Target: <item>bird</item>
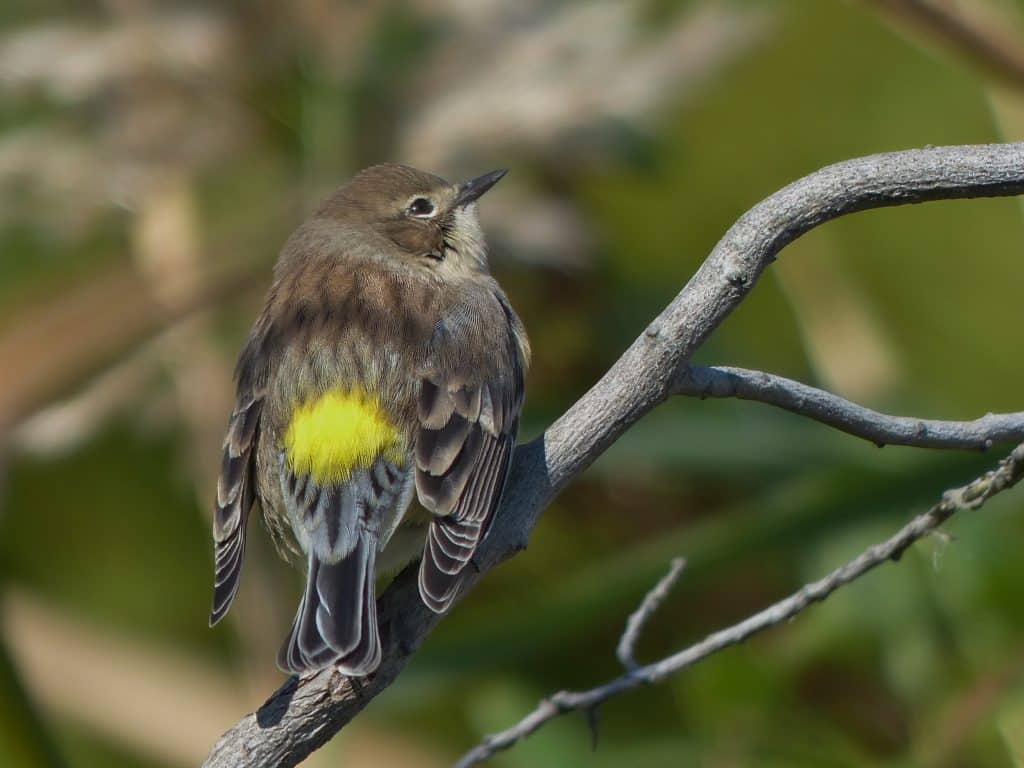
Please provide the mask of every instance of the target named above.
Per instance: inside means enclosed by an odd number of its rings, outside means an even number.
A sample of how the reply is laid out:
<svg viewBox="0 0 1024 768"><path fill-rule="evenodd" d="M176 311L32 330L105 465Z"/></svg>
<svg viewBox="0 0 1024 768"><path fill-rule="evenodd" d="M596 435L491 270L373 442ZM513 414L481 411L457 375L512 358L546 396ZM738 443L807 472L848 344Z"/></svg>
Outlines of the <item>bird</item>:
<svg viewBox="0 0 1024 768"><path fill-rule="evenodd" d="M331 666L350 676L367 676L377 669L383 656L374 593L377 575L394 572L419 556L418 590L423 603L437 614L447 611L457 595L466 570L493 522L509 475L531 353L525 328L490 269L476 202L507 173L502 168L458 184L404 165L384 164L366 168L330 195L288 239L280 252L266 300L241 350L235 370L236 398L228 425L214 507L214 586L210 626L225 616L238 591L250 512L256 504L280 553L305 561L306 581L295 617L276 661L283 671L300 676Z"/></svg>

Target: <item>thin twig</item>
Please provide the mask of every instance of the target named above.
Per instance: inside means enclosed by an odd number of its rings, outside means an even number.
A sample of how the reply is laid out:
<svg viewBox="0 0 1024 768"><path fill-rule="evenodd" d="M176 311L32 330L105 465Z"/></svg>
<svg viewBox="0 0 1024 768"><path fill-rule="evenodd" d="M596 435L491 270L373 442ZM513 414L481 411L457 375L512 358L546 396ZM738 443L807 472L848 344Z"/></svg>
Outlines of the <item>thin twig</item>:
<svg viewBox="0 0 1024 768"><path fill-rule="evenodd" d="M616 654L619 661L627 671L632 671L640 666L635 659L635 646L644 627L660 606L678 580L685 566L685 558L677 557L671 561L669 571L645 596L639 607L630 615L617 647Z"/></svg>
<svg viewBox="0 0 1024 768"><path fill-rule="evenodd" d="M952 421L932 420L883 414L856 404L836 395L787 378L759 371L730 367L683 366L673 386L673 394L696 396L702 398L736 398L770 404L796 414L808 417L847 433L880 445L897 445L932 448L985 450L999 443L1014 443L1024 440L1024 412L989 414L972 421Z"/></svg>
<svg viewBox="0 0 1024 768"><path fill-rule="evenodd" d="M510 747L556 717L572 711L590 711L611 697L640 686L656 683L720 651L744 641L753 635L792 619L814 603L821 602L842 586L849 584L884 562L898 559L909 546L934 530L959 510L975 510L991 497L1015 485L1024 475L1024 442L1015 448L997 467L967 485L944 493L941 500L924 513L916 517L888 539L867 549L858 556L819 580L808 584L789 596L739 623L710 635L703 640L657 662L634 669L600 686L583 691L561 691L541 701L535 709L512 727L490 736L463 756L456 764L456 768L469 768Z"/></svg>
<svg viewBox="0 0 1024 768"><path fill-rule="evenodd" d="M492 529L475 558L480 572L466 572L460 597L464 597L491 568L523 549L542 511L565 485L585 469L639 419L671 395L678 370L748 294L767 265L793 240L829 220L861 210L942 199L1016 195L1024 192L1024 143L932 148L865 157L830 166L789 185L752 208L732 226L684 288L597 383L537 439L516 449L510 480ZM440 620L419 599L416 568L406 568L378 599L378 617L382 630L383 659L375 675L356 681L330 669L284 686L256 712L246 716L218 741L204 765L208 768L244 768L269 765L290 768L327 741L397 678L409 658Z"/></svg>

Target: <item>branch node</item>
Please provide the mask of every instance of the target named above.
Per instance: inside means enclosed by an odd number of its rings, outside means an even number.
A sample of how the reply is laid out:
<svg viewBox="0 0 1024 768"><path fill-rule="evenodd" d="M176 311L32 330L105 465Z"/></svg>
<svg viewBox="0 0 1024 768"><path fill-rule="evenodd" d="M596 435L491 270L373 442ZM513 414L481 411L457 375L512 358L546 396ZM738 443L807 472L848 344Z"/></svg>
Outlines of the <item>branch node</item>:
<svg viewBox="0 0 1024 768"><path fill-rule="evenodd" d="M743 288L749 283L749 277L744 269L734 266L727 270L724 275L726 281L732 286L736 288Z"/></svg>

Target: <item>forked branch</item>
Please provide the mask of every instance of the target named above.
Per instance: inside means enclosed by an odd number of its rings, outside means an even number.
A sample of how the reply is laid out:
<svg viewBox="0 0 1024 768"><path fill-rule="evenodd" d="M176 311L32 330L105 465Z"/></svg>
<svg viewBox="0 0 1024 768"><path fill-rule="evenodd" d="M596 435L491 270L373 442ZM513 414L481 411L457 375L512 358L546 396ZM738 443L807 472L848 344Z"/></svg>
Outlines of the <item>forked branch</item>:
<svg viewBox="0 0 1024 768"><path fill-rule="evenodd" d="M610 370L538 439L517 449L510 482L493 528L477 555L479 570L467 579L462 597L494 566L523 548L541 512L559 492L641 417L676 391L680 371L705 339L748 294L765 268L786 244L826 221L859 210L942 199L1003 196L1024 193L1024 144L1011 144L931 148L866 157L828 166L782 189L747 212L728 231L686 286L625 352ZM245 717L218 741L205 764L209 768L257 766L293 766L328 740L391 683L439 620L418 598L415 569L406 569L388 588L377 603L383 638L383 661L377 672L368 678L350 679L331 669L284 685L256 712Z"/></svg>
<svg viewBox="0 0 1024 768"><path fill-rule="evenodd" d="M817 581L805 585L796 592L746 619L654 663L634 668L604 684L584 691L560 691L541 701L537 707L512 727L490 736L463 756L456 764L456 768L468 768L484 761L529 735L554 718L575 711L591 712L609 698L637 687L656 683L760 632L790 620L815 603L823 601L835 591L889 560L897 561L908 547L936 529L958 511L977 509L989 498L1015 485L1024 475L1024 444L1020 444L994 469L965 486L948 491L926 512L916 517L891 537L867 549L858 556ZM662 581L644 600L644 606L666 581ZM675 567L668 576L678 575Z"/></svg>

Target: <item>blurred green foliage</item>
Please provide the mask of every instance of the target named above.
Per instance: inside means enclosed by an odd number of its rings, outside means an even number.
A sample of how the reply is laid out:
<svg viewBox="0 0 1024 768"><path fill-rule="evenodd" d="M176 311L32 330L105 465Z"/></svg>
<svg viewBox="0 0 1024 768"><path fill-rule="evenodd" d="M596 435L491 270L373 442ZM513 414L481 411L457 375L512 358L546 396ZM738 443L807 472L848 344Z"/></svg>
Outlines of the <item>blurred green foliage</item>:
<svg viewBox="0 0 1024 768"><path fill-rule="evenodd" d="M554 689L594 685L617 673L613 650L625 617L676 554L689 560L683 579L641 639L642 658L653 658L757 610L850 557L997 459L871 446L789 415L748 403L679 401L666 404L631 431L547 510L526 551L493 574L436 631L396 685L325 751L340 761L358 739L400 739L429 766L447 763L487 732L508 726ZM571 204L591 237L583 265L516 259L514 237L494 236L495 269L525 321L535 349L523 436L529 440L587 389L674 294L739 214L774 190L820 166L858 155L924 145L1009 140L1024 130L995 105L1024 97L995 91L975 68L919 31L879 17L873 3L831 0L751 0L744 2L661 2L643 7L654 28L706 7L758 14L759 35L684 95L669 91L582 154L513 136L493 147L464 147L472 163L511 166L526 196L553 196ZM583 718L564 717L494 761L495 766L911 766L1024 766L1024 573L1018 553L1024 530L1024 500L1011 492L853 585L791 624L709 659L665 685L629 694L603 707L596 752ZM277 248L324 191L370 162L405 159L413 150L399 138L424 105L456 88L465 68L445 69L434 58L461 35L432 4L373 3L360 11L210 3L206 11L229 29L235 52L223 69L187 70L178 83L196 130L213 131L188 89L212 93L241 114L226 143L199 163L109 138L133 89L157 90L145 76L77 100L40 86L0 91L0 159L19 156L16 137L33 134L80 142L113 171L123 163L167 176L185 172L205 269L240 261L266 284ZM247 572L237 625L206 629L211 572L206 503L219 429L195 400L214 393L179 384L180 368L201 356L190 343L160 357L156 371L80 439L59 450L9 448L0 493L0 571L6 594L24 594L130 642L186 656L255 706L271 690L273 655L253 657L245 633L259 626L256 647L274 647L298 591L298 577L264 551ZM879 409L952 419L1021 408L1024 368L1019 361L1023 228L1019 200L979 200L883 210L846 217L796 242L698 355L700 361L758 367L834 388ZM21 214L0 226L0 334L17 334L38 307L54 306L119 270L139 271L141 202L108 202L78 227L65 227L65 207L83 203L29 183L0 183ZM166 756L54 699L4 652L0 658L0 765L178 765ZM0 67L17 41L43 25L81 24L93 32L164 14L144 3L78 4L10 3L0 14ZM259 288L226 292L205 315L200 332L218 364L223 398L231 361L259 304ZM138 334L128 353L104 354L72 371L56 390L71 396L152 342L152 329ZM347 43L312 23L322 11L330 23L358 16ZM855 307L849 322L872 333L844 338L841 307ZM877 375L859 380L860 355L882 359ZM980 3L1017 20L1024 3ZM8 359L3 377L18 377L26 360ZM506 224L517 225L515 201L500 208ZM261 607L281 622L251 622ZM836 290L848 298L824 315ZM523 18L544 16L538 3Z"/></svg>

